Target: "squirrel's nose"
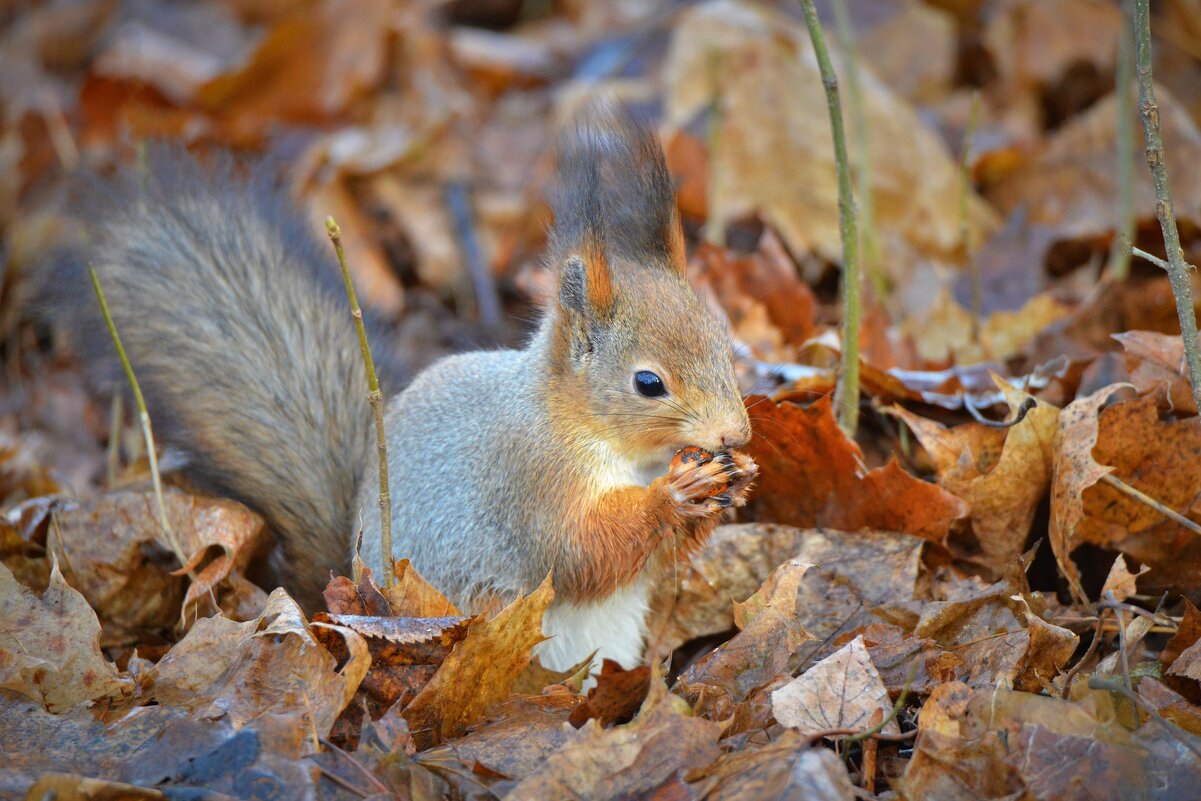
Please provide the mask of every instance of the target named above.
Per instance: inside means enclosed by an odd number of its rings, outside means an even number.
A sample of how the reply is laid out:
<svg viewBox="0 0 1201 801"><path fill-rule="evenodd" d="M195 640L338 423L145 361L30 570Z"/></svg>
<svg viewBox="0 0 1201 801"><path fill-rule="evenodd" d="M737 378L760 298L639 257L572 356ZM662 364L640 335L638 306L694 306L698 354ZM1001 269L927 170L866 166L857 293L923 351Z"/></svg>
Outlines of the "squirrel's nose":
<svg viewBox="0 0 1201 801"><path fill-rule="evenodd" d="M721 436L722 450L742 447L749 442L751 435L749 424L744 423L740 426L723 432Z"/></svg>

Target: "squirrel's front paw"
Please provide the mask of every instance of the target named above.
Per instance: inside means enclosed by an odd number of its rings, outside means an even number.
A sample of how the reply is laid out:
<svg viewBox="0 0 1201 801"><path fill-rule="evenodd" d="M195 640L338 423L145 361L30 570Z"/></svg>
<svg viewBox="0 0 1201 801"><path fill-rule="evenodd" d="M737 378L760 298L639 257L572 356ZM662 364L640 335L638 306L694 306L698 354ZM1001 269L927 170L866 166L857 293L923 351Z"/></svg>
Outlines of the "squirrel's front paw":
<svg viewBox="0 0 1201 801"><path fill-rule="evenodd" d="M758 472L758 466L749 455L736 451L730 451L718 454L715 459L723 462L727 466L728 487L724 493L730 500L729 506L740 507L747 503L750 487Z"/></svg>
<svg viewBox="0 0 1201 801"><path fill-rule="evenodd" d="M725 508L745 505L748 486L757 472L757 466L750 458L742 454L724 452L714 455L700 448L691 447L681 450L673 461L667 477L668 490L679 514L686 518L703 518L715 515Z"/></svg>

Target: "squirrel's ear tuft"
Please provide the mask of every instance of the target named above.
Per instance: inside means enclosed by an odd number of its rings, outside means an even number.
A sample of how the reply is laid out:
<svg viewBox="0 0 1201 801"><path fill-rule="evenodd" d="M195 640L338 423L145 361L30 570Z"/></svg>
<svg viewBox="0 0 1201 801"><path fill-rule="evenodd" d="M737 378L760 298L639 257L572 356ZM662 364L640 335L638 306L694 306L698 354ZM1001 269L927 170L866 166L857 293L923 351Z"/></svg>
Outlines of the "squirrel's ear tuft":
<svg viewBox="0 0 1201 801"><path fill-rule="evenodd" d="M587 243L579 254L568 257L559 267L559 285L557 298L560 306L594 320L607 317L612 308L614 296L612 282L604 252L591 243Z"/></svg>
<svg viewBox="0 0 1201 801"><path fill-rule="evenodd" d="M577 114L574 127L566 132L559 145L557 185L551 200L556 222L551 234L552 256L560 265L573 255L583 256L586 249L599 250L602 260L616 259L651 266L665 266L682 274L684 269L684 247L672 182L657 135L622 105L594 98Z"/></svg>

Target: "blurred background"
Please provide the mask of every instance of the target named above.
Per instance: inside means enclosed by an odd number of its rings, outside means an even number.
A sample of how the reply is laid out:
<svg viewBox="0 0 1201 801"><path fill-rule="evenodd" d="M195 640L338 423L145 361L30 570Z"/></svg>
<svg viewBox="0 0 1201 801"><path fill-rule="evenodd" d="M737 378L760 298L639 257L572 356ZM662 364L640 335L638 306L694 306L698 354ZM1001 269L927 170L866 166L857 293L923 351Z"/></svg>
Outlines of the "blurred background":
<svg viewBox="0 0 1201 801"><path fill-rule="evenodd" d="M835 171L825 96L798 3L541 0L268 0L5 2L0 2L0 329L4 359L0 428L20 480L5 486L6 498L64 486L80 492L102 479L110 409L86 393L78 366L28 320L30 282L46 253L80 235L67 213L69 176L135 162L146 142L167 137L201 153L217 149L275 162L321 241L326 214L339 221L364 303L384 321L402 377L452 350L517 343L533 322L548 277L541 264L555 133L583 97L598 90L623 99L658 127L666 149L688 238L691 276L707 300L727 318L741 347L745 391L785 385L800 393L829 393L838 351L839 241ZM1159 269L1137 261L1121 283L1102 282L1119 227L1119 197L1132 198L1136 244L1162 254L1137 119L1125 148L1118 147L1115 81L1123 14L1115 0L821 0L817 3L840 76L860 208L867 305L862 340L868 403L910 399L959 412L966 394L985 407L1001 403L986 369L1020 378L1060 405L1123 374L1114 331L1178 331L1170 293ZM1201 222L1201 1L1152 2L1156 79L1177 211L1189 257ZM893 446L873 444L870 422L862 441L871 462L880 463ZM980 271L979 317L974 319L969 265ZM1119 149L1134 169L1121 180Z"/></svg>

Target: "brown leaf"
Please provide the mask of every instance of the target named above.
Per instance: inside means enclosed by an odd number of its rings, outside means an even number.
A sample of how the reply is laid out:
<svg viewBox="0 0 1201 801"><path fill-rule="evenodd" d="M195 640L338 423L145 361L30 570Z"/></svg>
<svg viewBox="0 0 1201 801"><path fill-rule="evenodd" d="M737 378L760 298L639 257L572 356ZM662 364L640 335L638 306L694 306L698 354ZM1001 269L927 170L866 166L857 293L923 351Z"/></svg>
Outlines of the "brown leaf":
<svg viewBox="0 0 1201 801"><path fill-rule="evenodd" d="M587 700L573 710L569 722L578 729L589 719L594 719L602 726L607 726L617 721L630 718L636 713L643 702L650 686L650 668L641 665L627 671L611 660L605 659L596 686L589 690Z"/></svg>
<svg viewBox="0 0 1201 801"><path fill-rule="evenodd" d="M1050 486L1054 442L1060 410L1040 401L1018 425L1002 430L972 422L949 430L939 424L920 418L904 409L896 408L893 413L905 420L934 459L940 485L966 502L970 508L970 520L981 554L967 557L986 565L996 576L1013 565L1023 549L1038 505ZM1006 395L1012 420L1027 395L998 377L997 384Z"/></svg>
<svg viewBox="0 0 1201 801"><path fill-rule="evenodd" d="M1079 572L1070 555L1081 540L1077 528L1084 516L1083 493L1108 473L1113 472L1113 468L1099 464L1093 459L1093 449L1097 441L1097 428L1099 409L1111 397L1118 386L1110 385L1084 398L1077 399L1061 411L1055 439L1055 458L1052 475L1051 502L1050 542L1060 570L1067 580L1074 598L1081 603L1087 602L1080 580Z"/></svg>
<svg viewBox="0 0 1201 801"><path fill-rule="evenodd" d="M862 636L870 657L891 697L895 698L904 690L921 695L929 694L938 685L962 679L966 673L963 659L954 653L941 649L934 640L905 633L897 626L876 622L836 638L835 645L841 646L855 636Z"/></svg>
<svg viewBox="0 0 1201 801"><path fill-rule="evenodd" d="M589 721L561 748L547 759L542 768L517 784L506 797L515 801L541 801L552 798L582 797L599 801L637 796L655 788L677 773L710 765L720 752L717 742L720 732L719 724L693 716L684 700L667 692L661 677L652 678L652 688L642 710L631 724L604 729L595 721Z"/></svg>
<svg viewBox="0 0 1201 801"><path fill-rule="evenodd" d="M453 782L456 778L469 776L470 782L492 784L479 776L474 766L483 766L492 772L519 781L541 770L548 759L573 738L574 730L566 722L580 699L568 693L559 692L546 695L514 699L496 706L489 721L474 727L465 735L442 745L433 747L417 755L417 762Z"/></svg>
<svg viewBox="0 0 1201 801"><path fill-rule="evenodd" d="M863 639L860 635L842 648L819 662L772 694L772 707L775 718L782 725L809 734L832 729L866 730L871 727L872 715L879 709L887 717L892 709L888 693L866 649ZM899 728L894 719L883 728L886 733L899 733Z"/></svg>
<svg viewBox="0 0 1201 801"><path fill-rule="evenodd" d="M1120 602L1137 593L1137 579L1151 569L1144 565L1139 569L1138 573L1131 573L1127 566L1125 557L1119 553L1110 569L1101 591L1101 598L1106 597L1108 593L1113 593L1114 599Z"/></svg>
<svg viewBox="0 0 1201 801"><path fill-rule="evenodd" d="M785 730L766 745L723 754L711 767L705 769L697 784L711 789L704 797L713 801L758 801L762 799L805 799L809 801L850 801L857 797L843 760L828 749L812 747L807 738L793 730Z"/></svg>
<svg viewBox="0 0 1201 801"><path fill-rule="evenodd" d="M274 590L261 617L256 621L240 624L213 617L190 633L165 656L150 676L151 691L160 702L192 710L204 717L222 717L238 728L261 718L303 710L305 726L326 737L339 713L350 701L371 663L365 640L349 628L316 622L313 628L330 627L342 637L348 653L339 671L334 657L318 644L297 605L282 589Z"/></svg>
<svg viewBox="0 0 1201 801"><path fill-rule="evenodd" d="M747 403L752 410L754 436L747 450L760 466L760 474L747 511L757 519L802 527L823 526L850 531L868 527L908 533L940 543L944 542L953 522L968 512L966 503L942 489L907 474L894 460L884 467L864 471L860 447L841 432L833 416L829 397L823 397L806 407L792 403L753 398Z"/></svg>
<svg viewBox="0 0 1201 801"><path fill-rule="evenodd" d="M1004 742L991 732L978 737L969 729L966 713L974 692L965 684L954 682L936 688L924 705L918 721L918 734L913 755L896 783L903 797L936 801L979 801L983 799L1008 799L1020 797L1021 784L1004 763Z"/></svg>
<svg viewBox="0 0 1201 801"><path fill-rule="evenodd" d="M49 585L40 598L17 582L8 568L0 563L0 689L10 690L38 701L50 712L63 712L83 702L120 699L133 689L130 679L120 675L116 667L103 656L99 647L100 626L95 614L82 595L66 583L55 561Z"/></svg>
<svg viewBox="0 0 1201 801"><path fill-rule="evenodd" d="M1201 418L1171 416L1161 419L1158 407L1164 395L1161 388L1139 397L1115 403L1100 413L1093 455L1097 462L1111 466L1114 475L1169 508L1195 520L1201 520L1201 437ZM1142 581L1145 592L1158 593L1166 589L1187 594L1201 588L1201 537L1167 518L1159 510L1104 483L1084 491L1083 516L1076 529L1080 541L1123 552L1152 570Z"/></svg>
<svg viewBox="0 0 1201 801"><path fill-rule="evenodd" d="M513 683L530 662L530 650L543 639L542 618L554 595L549 575L536 591L511 603L491 620L477 619L471 623L466 635L404 711L419 751L463 733L468 726L480 720L488 707L506 698Z"/></svg>
<svg viewBox="0 0 1201 801"><path fill-rule="evenodd" d="M226 589L218 587L234 573L245 569L266 540L263 519L240 504L229 500L192 495L173 488L164 488L163 500L173 540L162 532L155 494L149 490L127 490L110 493L90 502L65 507L56 514L57 525L51 528L46 546L60 557L72 581L109 627L116 632L140 628L170 626L180 615L181 594L186 607L206 601L210 592L223 597ZM217 555L205 564L184 593L184 572L198 567L212 549L218 549ZM173 573L173 541L189 561ZM260 593L255 600L266 600Z"/></svg>
<svg viewBox="0 0 1201 801"><path fill-rule="evenodd" d="M1180 337L1149 331L1127 331L1111 335L1122 345L1131 382L1143 393L1167 383L1169 400L1173 409L1183 415L1196 414L1197 409L1187 377L1184 356L1183 344Z"/></svg>
<svg viewBox="0 0 1201 801"><path fill-rule="evenodd" d="M820 643L829 643L837 633L871 622L870 609L885 601L908 601L914 594L925 541L905 535L870 531L849 533L819 529L805 530L765 523L718 526L707 545L677 574L662 576L652 600L653 613L648 640L657 652L665 653L692 639L727 631L735 626L731 603L751 597L779 566L791 558L814 565L801 582L796 609L803 627L815 635ZM805 643L801 650L807 653L811 644Z"/></svg>
<svg viewBox="0 0 1201 801"><path fill-rule="evenodd" d="M408 559L400 559L395 564L395 583L383 592L392 608L392 614L404 617L456 617L462 614L446 597L421 576Z"/></svg>
<svg viewBox="0 0 1201 801"><path fill-rule="evenodd" d="M686 695L693 699L715 691L735 703L745 700L753 690L764 686L780 673L786 672L789 658L801 642L813 638L802 626L797 615L798 586L810 565L790 560L780 566L764 583L763 587L745 603L745 625L735 637L724 643L686 671L680 681Z"/></svg>
<svg viewBox="0 0 1201 801"><path fill-rule="evenodd" d="M285 16L265 34L242 68L222 75L202 85L197 93L197 101L206 108L223 111L230 118L227 123L235 136L261 130L264 120L314 120L337 114L383 77L389 4L380 0L354 5L343 0L325 0L306 7L303 11Z"/></svg>

